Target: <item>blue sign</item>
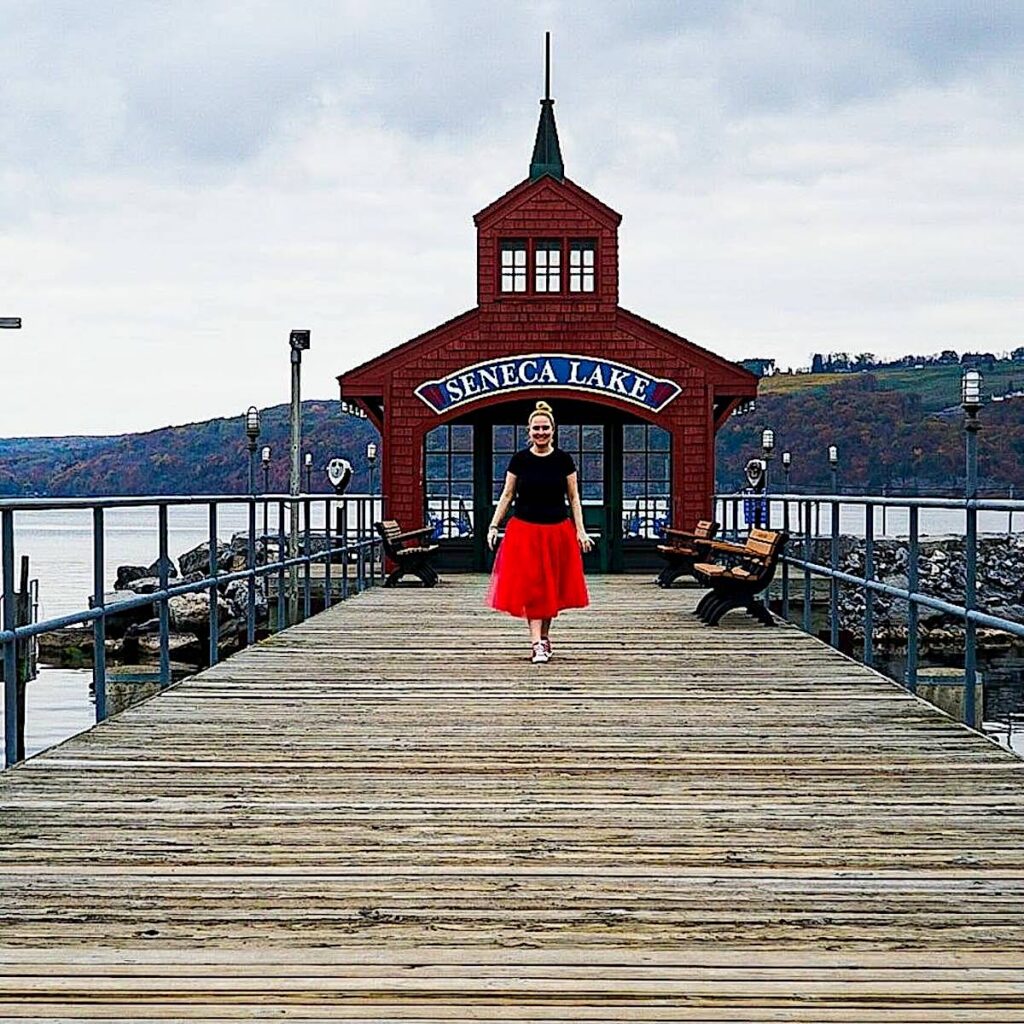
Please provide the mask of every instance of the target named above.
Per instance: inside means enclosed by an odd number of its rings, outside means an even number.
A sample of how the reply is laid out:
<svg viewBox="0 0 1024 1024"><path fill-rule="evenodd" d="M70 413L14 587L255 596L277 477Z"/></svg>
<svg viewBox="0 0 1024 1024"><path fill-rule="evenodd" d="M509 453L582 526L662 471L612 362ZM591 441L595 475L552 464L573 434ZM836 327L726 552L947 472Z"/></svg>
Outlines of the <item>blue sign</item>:
<svg viewBox="0 0 1024 1024"><path fill-rule="evenodd" d="M605 360L581 356L540 354L495 359L460 369L440 380L424 382L413 392L438 414L492 395L529 390L567 390L606 395L658 413L681 392L681 387L671 380L654 377L635 368Z"/></svg>

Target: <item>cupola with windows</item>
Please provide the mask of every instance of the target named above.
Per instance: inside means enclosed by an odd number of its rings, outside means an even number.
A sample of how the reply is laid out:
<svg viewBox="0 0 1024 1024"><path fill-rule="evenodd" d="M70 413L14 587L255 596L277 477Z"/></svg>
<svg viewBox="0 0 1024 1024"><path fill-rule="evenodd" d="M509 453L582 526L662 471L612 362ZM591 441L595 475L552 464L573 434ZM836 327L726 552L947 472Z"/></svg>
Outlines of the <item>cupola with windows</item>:
<svg viewBox="0 0 1024 1024"><path fill-rule="evenodd" d="M545 89L528 178L473 217L478 230L478 300L481 306L496 302L532 302L556 299L569 303L615 307L618 297L617 230L621 216L566 177L550 93L550 62L548 49Z"/></svg>

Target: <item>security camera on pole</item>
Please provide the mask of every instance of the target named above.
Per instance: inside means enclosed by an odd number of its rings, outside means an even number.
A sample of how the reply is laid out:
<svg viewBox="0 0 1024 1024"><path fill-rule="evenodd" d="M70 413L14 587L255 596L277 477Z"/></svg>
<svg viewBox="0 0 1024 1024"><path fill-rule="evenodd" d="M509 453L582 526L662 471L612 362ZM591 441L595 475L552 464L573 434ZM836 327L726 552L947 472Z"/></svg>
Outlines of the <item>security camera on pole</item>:
<svg viewBox="0 0 1024 1024"><path fill-rule="evenodd" d="M290 334L291 368L290 453L290 483L289 494L294 499L301 493L301 468L300 459L301 437L301 413L300 382L301 352L309 349L311 332L307 330L292 330ZM298 614L298 572L296 564L289 567L289 593L288 618L289 624L296 623ZM298 501L292 500L290 504L290 524L289 557L293 559L298 556Z"/></svg>

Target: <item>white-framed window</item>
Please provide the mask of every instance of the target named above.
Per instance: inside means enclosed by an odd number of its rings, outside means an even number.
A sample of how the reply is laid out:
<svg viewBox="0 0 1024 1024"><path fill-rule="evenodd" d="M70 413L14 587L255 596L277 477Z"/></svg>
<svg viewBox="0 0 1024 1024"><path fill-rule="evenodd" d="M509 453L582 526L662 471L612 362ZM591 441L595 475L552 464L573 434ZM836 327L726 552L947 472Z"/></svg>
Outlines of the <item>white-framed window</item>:
<svg viewBox="0 0 1024 1024"><path fill-rule="evenodd" d="M527 246L525 240L502 240L500 244L500 257L501 291L509 293L526 293L527 273Z"/></svg>
<svg viewBox="0 0 1024 1024"><path fill-rule="evenodd" d="M589 293L595 291L595 256L596 246L594 240L576 240L569 243L569 291L576 293Z"/></svg>
<svg viewBox="0 0 1024 1024"><path fill-rule="evenodd" d="M535 292L540 293L557 293L561 291L561 243L556 240L538 240L535 244Z"/></svg>

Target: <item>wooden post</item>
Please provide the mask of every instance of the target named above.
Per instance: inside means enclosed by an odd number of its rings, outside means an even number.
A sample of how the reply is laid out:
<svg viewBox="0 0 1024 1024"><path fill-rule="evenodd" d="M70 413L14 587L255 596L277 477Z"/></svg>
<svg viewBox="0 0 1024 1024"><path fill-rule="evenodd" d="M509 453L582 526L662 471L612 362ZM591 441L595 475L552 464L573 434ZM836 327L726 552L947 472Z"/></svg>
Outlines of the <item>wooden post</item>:
<svg viewBox="0 0 1024 1024"><path fill-rule="evenodd" d="M25 759L25 733L26 683L30 677L32 660L31 651L33 640L29 639L16 642L17 722L17 741L16 754L18 762ZM32 613L29 580L29 556L23 555L20 562L20 576L19 587L15 599L15 626L29 625L32 618Z"/></svg>

